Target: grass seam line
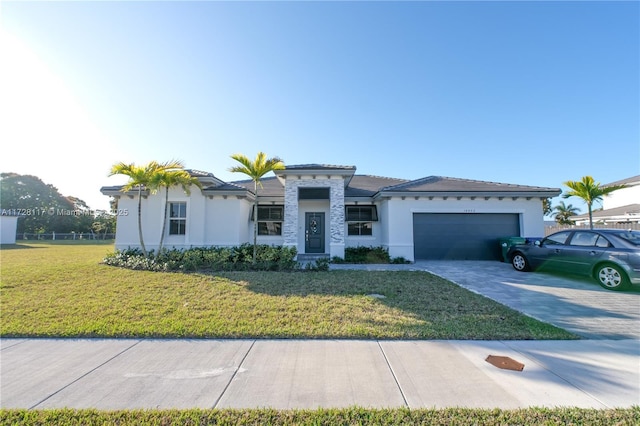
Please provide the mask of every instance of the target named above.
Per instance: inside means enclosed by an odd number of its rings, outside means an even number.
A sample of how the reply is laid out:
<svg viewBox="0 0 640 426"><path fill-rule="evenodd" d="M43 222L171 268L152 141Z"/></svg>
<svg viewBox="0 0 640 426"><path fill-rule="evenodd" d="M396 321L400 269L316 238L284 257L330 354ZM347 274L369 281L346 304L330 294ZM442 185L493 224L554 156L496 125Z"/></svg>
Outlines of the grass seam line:
<svg viewBox="0 0 640 426"><path fill-rule="evenodd" d="M376 342L381 351L382 354L389 369L402 397L404 404L407 408L410 408L404 392L391 365L387 356L379 340L376 341Z"/></svg>
<svg viewBox="0 0 640 426"><path fill-rule="evenodd" d="M32 410L44 402L72 385L105 365L121 355L139 344L143 340L138 340L137 342L121 351L110 358L104 362L90 370L61 388L57 390L35 404L28 408L28 410Z"/></svg>
<svg viewBox="0 0 640 426"><path fill-rule="evenodd" d="M215 402L212 407L212 409L216 409L218 404L237 375L241 368L256 342L256 340L254 339L246 353L243 357L238 366Z"/></svg>

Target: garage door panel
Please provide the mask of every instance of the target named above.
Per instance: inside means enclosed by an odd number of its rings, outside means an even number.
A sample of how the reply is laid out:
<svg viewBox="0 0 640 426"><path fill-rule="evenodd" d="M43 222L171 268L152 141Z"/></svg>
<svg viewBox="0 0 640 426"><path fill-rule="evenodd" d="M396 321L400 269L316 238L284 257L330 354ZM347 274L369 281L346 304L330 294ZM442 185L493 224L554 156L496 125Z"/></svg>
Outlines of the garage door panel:
<svg viewBox="0 0 640 426"><path fill-rule="evenodd" d="M468 214L448 213L414 213L413 219L414 235L414 254L416 259L451 259L484 260L501 260L501 251L496 239L507 236L520 236L519 214L493 213Z"/></svg>

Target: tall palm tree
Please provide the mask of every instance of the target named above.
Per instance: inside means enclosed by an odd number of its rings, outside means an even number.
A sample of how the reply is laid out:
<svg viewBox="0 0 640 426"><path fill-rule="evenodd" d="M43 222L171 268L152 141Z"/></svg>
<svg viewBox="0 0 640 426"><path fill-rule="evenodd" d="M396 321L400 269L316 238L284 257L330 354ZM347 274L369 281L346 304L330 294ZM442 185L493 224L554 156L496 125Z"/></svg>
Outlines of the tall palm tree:
<svg viewBox="0 0 640 426"><path fill-rule="evenodd" d="M169 188L175 186L181 186L184 192L189 196L191 192L189 186L194 185L202 189L202 185L199 180L183 168L177 169L164 170L155 174L150 183L150 185L153 190L157 190L161 188L165 188L164 212L164 216L157 256L161 254L166 228L169 204L168 202Z"/></svg>
<svg viewBox="0 0 640 426"><path fill-rule="evenodd" d="M232 167L228 170L232 172L242 173L248 176L254 183L254 194L255 196L253 209L254 227L253 250L253 263L256 263L257 245L258 221L258 187L262 188L261 178L268 173L276 170L280 170L284 169L284 163L280 158L276 157L267 159L266 154L262 152L258 152L254 161L242 154L235 154L230 157L237 161L241 165Z"/></svg>
<svg viewBox="0 0 640 426"><path fill-rule="evenodd" d="M579 208L575 207L571 204L566 205L562 200L559 204L553 207L554 212L553 215L557 223L565 225L572 224L571 216L576 216L579 212Z"/></svg>
<svg viewBox="0 0 640 426"><path fill-rule="evenodd" d="M122 162L114 164L111 169L109 176L118 175L124 175L129 177L129 180L121 189L124 193L135 188L138 192L138 227L140 244L144 257L148 256L143 237L141 216L142 198L142 193L143 189L152 189L152 181L157 173L164 171L183 168L183 164L178 161L172 161L163 163L159 163L155 161L152 161L147 164L142 166L138 166L134 163L128 164Z"/></svg>
<svg viewBox="0 0 640 426"><path fill-rule="evenodd" d="M563 198L567 198L574 196L581 198L587 203L588 210L590 229L593 229L592 208L593 203L597 201L601 201L603 197L615 191L626 187L626 185L615 185L603 187L598 181L597 184L591 176L584 176L581 181L568 181L564 183L570 190L563 194Z"/></svg>

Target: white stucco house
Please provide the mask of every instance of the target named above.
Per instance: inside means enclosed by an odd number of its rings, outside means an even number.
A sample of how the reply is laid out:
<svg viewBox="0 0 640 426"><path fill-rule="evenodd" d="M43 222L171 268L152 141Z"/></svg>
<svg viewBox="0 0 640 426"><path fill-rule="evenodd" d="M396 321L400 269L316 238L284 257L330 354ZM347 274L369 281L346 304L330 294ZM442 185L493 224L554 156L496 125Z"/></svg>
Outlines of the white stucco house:
<svg viewBox="0 0 640 426"><path fill-rule="evenodd" d="M353 246L384 246L392 257L403 257L408 260L425 259L500 259L500 249L497 239L508 236L544 236L543 200L560 194L560 189L432 176L414 180L355 174L357 167L314 164L289 166L262 180L263 188L258 190L258 243L296 247L299 260L316 256L344 256L345 248ZM171 188L169 193L170 215L166 229L165 247L186 248L202 246L233 246L252 242L255 222L252 213L255 196L252 180L225 182L206 172L188 170L204 185L202 190L194 188L188 196L178 187ZM115 248L139 247L137 216L137 191L123 193L120 186L106 186L101 189L102 194L118 198L118 214ZM150 194L145 190L142 202L142 215L145 246L149 249L158 248L163 217L164 193Z"/></svg>
<svg viewBox="0 0 640 426"><path fill-rule="evenodd" d="M0 216L0 244L16 244L16 239L17 223L19 216L11 214L4 214L5 212Z"/></svg>
<svg viewBox="0 0 640 426"><path fill-rule="evenodd" d="M622 185L626 185L626 188L620 189L609 194L602 199L602 209L594 211L592 213L594 223L617 224L636 223L640 223L640 175L628 178L602 185L604 187ZM589 221L588 213L580 215L574 216L572 218L577 225L588 225Z"/></svg>

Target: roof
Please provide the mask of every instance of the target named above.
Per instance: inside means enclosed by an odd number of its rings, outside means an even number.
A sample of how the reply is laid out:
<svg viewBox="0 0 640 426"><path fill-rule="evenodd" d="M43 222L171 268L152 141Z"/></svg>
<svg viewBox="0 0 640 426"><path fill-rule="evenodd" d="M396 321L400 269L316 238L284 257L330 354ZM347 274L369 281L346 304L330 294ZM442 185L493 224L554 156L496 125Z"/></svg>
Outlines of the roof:
<svg viewBox="0 0 640 426"><path fill-rule="evenodd" d="M277 176L289 172L296 174L305 174L312 171L322 171L333 172L350 177L345 182L345 197L368 197L372 198L383 195L397 195L408 194L412 195L461 196L519 196L552 197L561 194L560 188L550 188L465 179L437 176L430 176L415 180L411 180L370 175L355 175L356 166L347 166L316 164L289 165L283 170L276 171L276 176L262 178L258 193L262 197L282 197L284 193L284 181ZM228 182L221 181L211 173L198 170L186 170L193 176L198 178L203 185L203 192L208 193L246 194L254 192L254 182L250 179ZM101 188L101 192L106 195L114 195L121 190L122 186L106 186Z"/></svg>
<svg viewBox="0 0 640 426"><path fill-rule="evenodd" d="M311 163L313 164L291 165L287 165L284 170L352 170L356 171L356 167L354 166L333 165L321 164Z"/></svg>
<svg viewBox="0 0 640 426"><path fill-rule="evenodd" d="M603 185L602 186L604 187L620 185L627 185L632 186L639 185L640 183L640 175L635 176L631 177Z"/></svg>
<svg viewBox="0 0 640 426"><path fill-rule="evenodd" d="M345 190L345 197L371 197L380 191L381 188L397 185L407 182L409 180L367 175L354 175L350 182L349 186Z"/></svg>
<svg viewBox="0 0 640 426"><path fill-rule="evenodd" d="M277 177L267 177L260 180L262 187L258 187L260 197L284 196L284 187L280 181ZM253 193L254 191L254 181L250 179L245 180L230 182L230 184L235 186L240 187Z"/></svg>
<svg viewBox="0 0 640 426"><path fill-rule="evenodd" d="M414 192L463 194L478 193L504 193L516 195L527 193L540 193L550 197L558 195L562 192L559 188L552 188L512 184L456 178L437 176L430 176L423 178L405 182L397 185L381 188L379 192L392 193Z"/></svg>
<svg viewBox="0 0 640 426"><path fill-rule="evenodd" d="M615 217L619 218L624 217L635 216L640 220L640 204L629 204L631 205L622 206L614 208L603 210L596 210L592 212L592 216L594 220L597 219L610 218ZM578 220L588 220L588 214L584 214L571 216L571 220L575 221Z"/></svg>

